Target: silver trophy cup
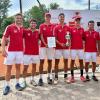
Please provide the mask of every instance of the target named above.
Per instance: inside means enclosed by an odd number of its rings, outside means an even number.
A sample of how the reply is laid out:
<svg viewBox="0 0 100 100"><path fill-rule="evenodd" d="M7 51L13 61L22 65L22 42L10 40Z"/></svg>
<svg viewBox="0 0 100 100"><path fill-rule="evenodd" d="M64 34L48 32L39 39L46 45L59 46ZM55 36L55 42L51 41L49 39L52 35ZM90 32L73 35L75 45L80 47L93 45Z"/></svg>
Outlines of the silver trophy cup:
<svg viewBox="0 0 100 100"><path fill-rule="evenodd" d="M70 40L71 38L70 32L67 32L65 36L65 38L67 41L65 45L68 46L72 45L71 44Z"/></svg>

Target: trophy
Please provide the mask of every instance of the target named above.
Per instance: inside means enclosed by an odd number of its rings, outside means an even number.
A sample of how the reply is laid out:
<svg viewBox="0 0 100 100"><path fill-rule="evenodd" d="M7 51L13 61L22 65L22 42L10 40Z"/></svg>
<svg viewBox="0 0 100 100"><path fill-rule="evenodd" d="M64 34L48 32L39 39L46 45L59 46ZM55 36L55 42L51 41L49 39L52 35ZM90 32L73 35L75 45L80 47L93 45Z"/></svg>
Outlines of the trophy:
<svg viewBox="0 0 100 100"><path fill-rule="evenodd" d="M71 37L70 32L67 32L65 36L65 38L67 41L65 45L69 47L71 44L71 40L70 42Z"/></svg>

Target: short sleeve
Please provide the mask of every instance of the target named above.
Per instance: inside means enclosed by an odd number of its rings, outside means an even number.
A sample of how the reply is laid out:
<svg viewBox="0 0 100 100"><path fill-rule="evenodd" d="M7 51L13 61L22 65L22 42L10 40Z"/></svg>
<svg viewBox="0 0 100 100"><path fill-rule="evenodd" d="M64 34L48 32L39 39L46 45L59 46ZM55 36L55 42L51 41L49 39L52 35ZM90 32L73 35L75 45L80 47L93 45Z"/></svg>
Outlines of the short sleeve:
<svg viewBox="0 0 100 100"><path fill-rule="evenodd" d="M10 34L10 26L7 26L3 34L4 37L8 38Z"/></svg>

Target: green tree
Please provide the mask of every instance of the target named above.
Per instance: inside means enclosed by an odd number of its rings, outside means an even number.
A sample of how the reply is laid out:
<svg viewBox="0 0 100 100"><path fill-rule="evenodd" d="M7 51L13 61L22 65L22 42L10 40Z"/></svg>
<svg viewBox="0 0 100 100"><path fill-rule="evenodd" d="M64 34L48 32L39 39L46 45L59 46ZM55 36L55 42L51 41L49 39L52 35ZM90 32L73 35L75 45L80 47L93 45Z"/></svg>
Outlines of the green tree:
<svg viewBox="0 0 100 100"><path fill-rule="evenodd" d="M25 21L27 21L28 22L30 18L33 18L37 20L37 26L38 28L40 24L44 22L44 13L47 12L46 6L44 5L42 5L43 11L40 7L36 6L32 7L32 9L31 9L27 12L25 12L24 17Z"/></svg>
<svg viewBox="0 0 100 100"><path fill-rule="evenodd" d="M1 26L2 30L3 30L9 25L14 22L14 17L7 17L9 18L5 18L2 23Z"/></svg>
<svg viewBox="0 0 100 100"><path fill-rule="evenodd" d="M52 10L57 9L59 8L59 5L56 3L51 3L50 5L50 9L54 9Z"/></svg>
<svg viewBox="0 0 100 100"><path fill-rule="evenodd" d="M0 0L0 32L1 34L3 29L2 28L4 27L1 27L3 21L7 16L8 8L11 6L10 1L11 0Z"/></svg>

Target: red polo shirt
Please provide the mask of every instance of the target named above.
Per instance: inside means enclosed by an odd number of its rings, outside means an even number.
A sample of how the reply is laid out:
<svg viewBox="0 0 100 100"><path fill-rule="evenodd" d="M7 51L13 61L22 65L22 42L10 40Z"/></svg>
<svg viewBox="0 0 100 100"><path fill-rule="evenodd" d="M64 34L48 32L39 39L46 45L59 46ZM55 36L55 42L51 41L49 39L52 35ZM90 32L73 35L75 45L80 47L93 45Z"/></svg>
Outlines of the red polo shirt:
<svg viewBox="0 0 100 100"><path fill-rule="evenodd" d="M35 30L33 33L31 29L25 29L23 33L24 43L24 54L29 55L39 55L39 43L38 45L39 38L39 34L38 30Z"/></svg>
<svg viewBox="0 0 100 100"><path fill-rule="evenodd" d="M53 33L53 29L55 25L50 23L49 25L48 25L44 23L40 25L39 29L40 31L40 36L42 34L45 42L46 42L47 45L47 37L51 37L54 36ZM45 47L44 43L41 41L41 47Z"/></svg>
<svg viewBox="0 0 100 100"><path fill-rule="evenodd" d="M62 28L62 25L61 24L57 24L59 25L55 26L54 30L54 34L56 38L56 40L57 40L61 43L67 44L66 43L67 41L65 37L67 34L67 32L70 32L70 28L65 24ZM56 49L68 49L67 45L66 47L63 47L58 44L56 44Z"/></svg>
<svg viewBox="0 0 100 100"><path fill-rule="evenodd" d="M83 39L84 29L80 27L79 29L78 29L74 27L74 28L71 29L71 49L83 49Z"/></svg>
<svg viewBox="0 0 100 100"><path fill-rule="evenodd" d="M5 37L10 39L10 40L8 47L8 51L23 51L23 27L18 28L15 24L10 24L12 25L7 26L3 35Z"/></svg>
<svg viewBox="0 0 100 100"><path fill-rule="evenodd" d="M86 30L84 34L85 46L85 52L97 52L97 45L96 41L100 39L99 37L99 33L94 30L91 32L88 30L87 31Z"/></svg>

